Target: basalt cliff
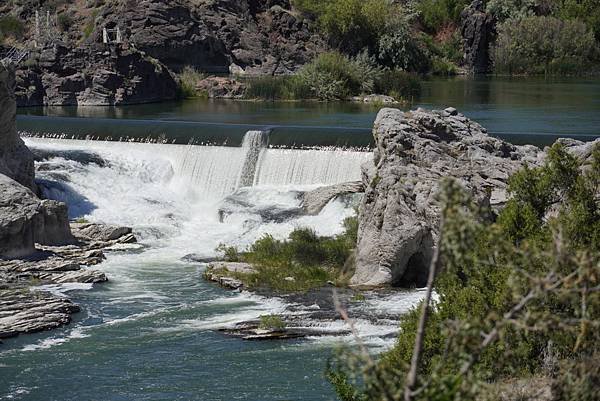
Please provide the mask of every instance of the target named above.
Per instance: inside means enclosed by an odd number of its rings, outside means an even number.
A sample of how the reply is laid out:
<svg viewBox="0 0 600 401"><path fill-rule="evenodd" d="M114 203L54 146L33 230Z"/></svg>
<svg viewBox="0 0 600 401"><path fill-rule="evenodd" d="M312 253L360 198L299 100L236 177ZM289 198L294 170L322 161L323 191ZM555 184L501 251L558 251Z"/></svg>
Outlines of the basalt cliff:
<svg viewBox="0 0 600 401"><path fill-rule="evenodd" d="M378 113L373 130L375 142L374 163L363 165L363 182L365 194L359 209L359 225L356 264L356 271L351 281L352 285L374 287L385 285L402 286L424 286L437 237L439 222L439 208L436 198L442 179L452 177L481 204L491 206L491 210L499 210L508 199L507 188L508 177L525 164L535 165L544 160L545 151L533 146L516 146L488 135L485 128L451 108L434 111L419 109L407 112L395 109L385 108ZM569 139L561 139L571 152L582 158L589 158L594 145L600 143L600 139L586 143Z"/></svg>
<svg viewBox="0 0 600 401"><path fill-rule="evenodd" d="M23 39L31 52L18 70L16 94L18 106L57 105L119 105L162 101L176 98L178 88L176 74L188 66L207 73L261 75L294 73L327 47L324 39L317 34L312 22L293 9L289 0L222 0L202 1L180 0L144 0L136 2L116 0L110 2L62 3L55 7L61 16L61 23L55 22L53 16L42 14L40 28L35 28L35 12L41 10L39 2L25 0L22 6L0 4L0 14L8 11L27 23ZM36 29L41 32L42 40L36 41Z"/></svg>

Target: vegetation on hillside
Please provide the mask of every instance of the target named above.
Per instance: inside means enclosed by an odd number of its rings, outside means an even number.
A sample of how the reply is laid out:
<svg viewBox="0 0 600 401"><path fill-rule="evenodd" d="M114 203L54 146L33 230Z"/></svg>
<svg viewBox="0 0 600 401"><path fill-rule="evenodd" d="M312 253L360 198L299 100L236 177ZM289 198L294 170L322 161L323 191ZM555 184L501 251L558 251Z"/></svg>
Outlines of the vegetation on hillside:
<svg viewBox="0 0 600 401"><path fill-rule="evenodd" d="M462 43L459 32L461 12L470 4L470 0L423 0L407 2L392 2L385 0L294 0L293 4L300 10L317 21L319 28L332 47L351 57L364 53L381 67L422 74L427 73L446 75L456 73L462 61ZM494 72L502 74L581 74L590 72L589 66L600 62L597 43L600 38L600 0L486 0L486 11L492 14L498 24L498 39L491 49L495 60Z"/></svg>
<svg viewBox="0 0 600 401"><path fill-rule="evenodd" d="M19 19L12 15L8 14L0 17L0 44L1 44L8 40L16 40L21 39L25 30L24 23Z"/></svg>
<svg viewBox="0 0 600 401"><path fill-rule="evenodd" d="M195 68L191 66L185 66L181 72L177 75L179 86L179 97L186 98L202 97L206 97L206 94L199 91L197 89L198 84L205 78L205 75L200 72Z"/></svg>
<svg viewBox="0 0 600 401"><path fill-rule="evenodd" d="M397 344L375 362L367 352L343 354L330 366L328 376L343 401L371 400L498 400L502 399L597 400L600 381L600 206L600 147L595 148L591 164L584 165L558 144L552 147L543 167L525 168L510 178L509 187L512 198L495 221L490 221L491 211L479 206L453 181L446 182L440 199L442 206L441 246L432 276L437 298L431 305L423 304L402 318Z"/></svg>
<svg viewBox="0 0 600 401"><path fill-rule="evenodd" d="M328 52L322 54L306 65L296 75L280 77L267 76L250 79L246 97L252 99L283 100L306 99L333 100L343 99L364 94L378 93L392 96L398 100L409 99L418 94L420 87L418 78L414 75L401 70L383 68L377 64L373 58L364 53L351 58L338 52Z"/></svg>
<svg viewBox="0 0 600 401"><path fill-rule="evenodd" d="M221 246L218 249L228 261L250 263L256 271L252 273L228 272L221 272L227 275L241 280L247 288L257 289L264 288L279 291L302 291L323 286L330 282L341 283L352 274L353 265L351 256L356 245L356 238L358 225L356 216L344 220L344 233L333 237L318 236L313 229L305 228L297 228L291 232L287 240L278 240L269 235L265 235L250 246L242 253L233 247ZM220 272L213 270L216 274Z"/></svg>

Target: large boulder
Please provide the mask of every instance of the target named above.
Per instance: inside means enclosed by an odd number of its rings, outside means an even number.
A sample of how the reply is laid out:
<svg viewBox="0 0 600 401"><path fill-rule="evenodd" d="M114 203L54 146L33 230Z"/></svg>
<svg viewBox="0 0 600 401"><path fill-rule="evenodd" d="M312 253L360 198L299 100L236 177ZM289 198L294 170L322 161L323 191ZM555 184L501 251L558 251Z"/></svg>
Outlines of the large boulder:
<svg viewBox="0 0 600 401"><path fill-rule="evenodd" d="M72 48L56 44L45 48L37 56L36 63L20 69L17 74L18 84L15 91L19 106L48 105L117 105L155 102L176 98L178 87L177 82L169 70L156 60L133 47L125 44L114 45L93 44Z"/></svg>
<svg viewBox="0 0 600 401"><path fill-rule="evenodd" d="M464 59L465 67L471 72L477 74L486 73L491 70L490 48L496 37L495 20L491 14L485 12L484 5L482 0L475 0L461 12L461 33L463 41Z"/></svg>
<svg viewBox="0 0 600 401"><path fill-rule="evenodd" d="M10 64L4 65L0 64L0 174L7 175L26 187L35 191L34 174L34 163L33 156L21 139L17 133L15 120L16 114L16 103L14 94L15 80L15 76L14 67Z"/></svg>
<svg viewBox="0 0 600 401"><path fill-rule="evenodd" d="M14 258L26 256L35 252L35 243L46 245L63 245L72 243L74 239L70 230L66 205L59 202L47 200L41 200L30 190L5 175L0 174L0 258Z"/></svg>
<svg viewBox="0 0 600 401"><path fill-rule="evenodd" d="M374 153L374 164L363 165L363 183L365 187L365 195L359 209L359 223L356 272L351 281L352 285L371 286L391 285L398 286L424 285L437 236L439 213L436 197L442 178L453 177L480 202L499 208L507 201L506 187L508 176L527 162L534 165L540 162L543 152L534 146L516 146L489 136L483 127L451 108L441 111L428 111L421 109L405 112L396 109L384 108L379 113L376 119L373 132L377 148Z"/></svg>

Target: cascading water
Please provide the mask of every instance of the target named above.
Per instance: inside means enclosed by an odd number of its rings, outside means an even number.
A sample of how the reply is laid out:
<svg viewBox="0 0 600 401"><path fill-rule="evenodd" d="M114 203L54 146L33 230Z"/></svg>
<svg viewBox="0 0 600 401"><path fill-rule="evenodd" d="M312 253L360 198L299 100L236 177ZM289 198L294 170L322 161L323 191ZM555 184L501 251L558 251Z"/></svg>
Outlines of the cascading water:
<svg viewBox="0 0 600 401"><path fill-rule="evenodd" d="M240 174L237 186L238 188L243 187L251 186L253 185L261 151L267 146L269 138L269 131L248 131L243 138L242 149L246 152L243 165Z"/></svg>
<svg viewBox="0 0 600 401"><path fill-rule="evenodd" d="M373 159L371 153L330 148L309 150L279 149L267 148L268 131L249 131L244 138L242 147L209 146L79 140L25 138L29 146L54 145L64 148L78 149L109 154L118 159L127 159L131 163L143 161L147 163L169 161L173 173L168 183L182 195L193 200L210 200L217 201L245 186L284 186L288 185L303 186L325 185L361 180L361 164Z"/></svg>
<svg viewBox="0 0 600 401"><path fill-rule="evenodd" d="M352 206L340 201L332 201L316 216L280 213L276 219L263 217L277 210L301 210L297 192L319 185L360 179L360 165L372 157L370 153L333 150L289 150L265 148L265 133L248 132L245 147L202 146L26 138L26 144L38 152L38 179L58 182L48 194L68 202L74 218L132 226L143 249L138 252L107 252L107 261L93 268L102 270L111 281L93 291L82 291L83 286L57 285L48 289L62 294L67 290L83 310L70 326L34 337L22 337L9 344L6 353L0 349L0 399L56 400L95 399L100 392L105 399L139 400L185 399L218 401L233 391L245 394L242 399L272 401L297 398L298 393L311 400L331 400L334 395L320 373L326 364L328 342L351 341L352 336L344 334L344 323L327 320L310 320L305 313L319 308L318 304L306 307L280 299L225 291L201 279L202 266L183 257L192 253L201 258L215 256L215 248L222 243L242 249L267 233L278 239L286 238L295 227L310 227L319 235L337 235L343 230L342 221L354 213ZM214 330L270 314L287 314L307 327L319 327L332 334L296 343L261 344L226 337ZM390 317L388 304L398 308L398 316L420 299L419 293L383 295L383 299L356 303L354 312L370 316L354 320L364 342L377 347L392 344L399 321ZM286 370L286 381L263 373L273 363ZM224 222L219 221L218 212L232 197L236 201ZM376 309L386 301L384 312Z"/></svg>

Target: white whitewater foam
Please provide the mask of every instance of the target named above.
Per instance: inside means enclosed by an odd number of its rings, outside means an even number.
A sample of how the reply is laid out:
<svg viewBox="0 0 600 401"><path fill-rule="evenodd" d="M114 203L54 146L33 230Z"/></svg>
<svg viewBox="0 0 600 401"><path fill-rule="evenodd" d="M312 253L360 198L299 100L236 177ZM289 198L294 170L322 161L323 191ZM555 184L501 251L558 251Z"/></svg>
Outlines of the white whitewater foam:
<svg viewBox="0 0 600 401"><path fill-rule="evenodd" d="M59 297L67 297L66 293L70 291L81 290L88 290L92 288L93 284L91 283L65 283L61 284L55 284L43 285L35 287L30 288L31 291L45 291Z"/></svg>
<svg viewBox="0 0 600 401"><path fill-rule="evenodd" d="M73 339L80 339L89 337L90 335L85 333L86 328L81 326L73 329L64 337L54 337L48 338L41 340L34 344L30 344L23 347L21 351L34 351L44 349L48 349L55 346L65 343Z"/></svg>
<svg viewBox="0 0 600 401"><path fill-rule="evenodd" d="M252 209L240 205L222 224L219 220L218 211L223 199L244 182L239 180L248 155L248 149L242 148L67 140L25 138L28 146L57 150L77 150L97 153L107 162L106 166L85 164L59 157L47 161L54 164L51 172L40 171L40 176L52 180L62 173L69 191L53 188L53 196L79 211L89 220L133 226L141 243L151 246L138 254L110 252L106 262L97 267L109 275L111 292L107 305L134 305L152 309L137 311L128 316L105 320L100 325L114 326L166 313L175 308L195 308L199 305L174 305L160 289L166 286L175 285L173 275L166 277L160 273L164 269L189 269L189 264L179 261L182 256L192 253L208 256L214 255L216 246L223 243L243 249L266 233L283 240L297 227L311 227L320 235L334 235L343 232L343 219L354 214L353 208L340 200L331 201L317 216L300 216L277 222L265 222L259 212L271 209L292 209L301 206L296 193L323 185L361 179L360 165L373 157L371 153L336 150L293 150L261 148L256 164L253 186L245 188L241 200L253 204ZM224 304L227 311L218 315L176 321L158 331L210 330L229 327L242 321L255 319L264 314L291 314L282 299L261 297L243 293L229 297L220 297L205 302L215 305ZM359 319L356 324L360 335L366 343L378 347L390 346L397 329L397 317L420 299L415 293L399 293L387 298L366 301L360 308L392 314L392 318L374 323ZM64 339L49 338L27 349L41 349L63 343L78 333L72 333ZM307 321L305 325L322 324L324 330L335 332L348 328L342 321L322 323ZM316 337L318 342L339 341L353 341L353 336ZM52 287L48 289L60 293L80 288ZM389 334L390 338L380 338Z"/></svg>

